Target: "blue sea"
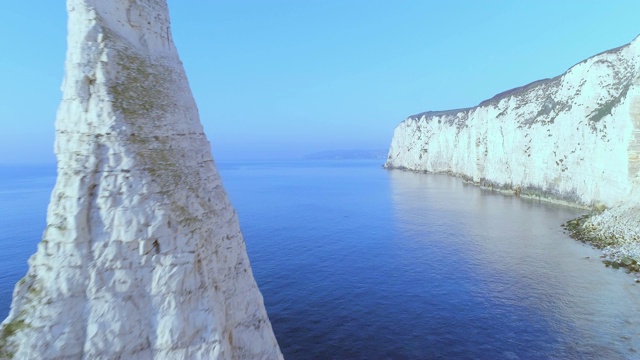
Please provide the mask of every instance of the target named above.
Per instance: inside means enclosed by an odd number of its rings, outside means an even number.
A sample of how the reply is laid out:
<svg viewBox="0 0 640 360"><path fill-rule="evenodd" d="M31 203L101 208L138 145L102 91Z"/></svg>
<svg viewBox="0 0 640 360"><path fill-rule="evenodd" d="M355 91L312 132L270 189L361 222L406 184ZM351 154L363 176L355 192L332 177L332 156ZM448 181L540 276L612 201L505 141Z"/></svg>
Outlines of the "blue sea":
<svg viewBox="0 0 640 360"><path fill-rule="evenodd" d="M582 210L499 194L466 184L454 177L382 169L380 161L350 160L336 161L304 160L296 161L220 162L218 166L226 189L238 213L255 277L263 294L270 319L285 358L294 359L640 359L640 287L623 271L603 267L599 251L574 241L562 232L561 223L583 214ZM44 229L46 209L55 177L54 167L0 167L0 319L8 314L13 286L27 271L27 258L33 253Z"/></svg>

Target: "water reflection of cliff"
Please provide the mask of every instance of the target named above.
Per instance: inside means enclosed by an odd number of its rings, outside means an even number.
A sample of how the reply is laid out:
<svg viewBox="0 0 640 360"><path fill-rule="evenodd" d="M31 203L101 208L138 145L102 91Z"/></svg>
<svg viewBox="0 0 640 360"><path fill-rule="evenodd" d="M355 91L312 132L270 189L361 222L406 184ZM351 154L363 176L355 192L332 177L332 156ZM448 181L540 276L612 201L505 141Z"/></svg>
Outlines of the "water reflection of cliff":
<svg viewBox="0 0 640 360"><path fill-rule="evenodd" d="M475 300L489 302L491 307L507 307L516 319L519 311L534 312L540 323L530 326L549 326L548 331L558 338L561 348L575 355L571 347L580 347L579 354L598 354L611 358L626 357L619 348L640 350L640 307L636 301L640 296L640 287L632 285L629 277L600 265L599 252L576 242L564 235L560 226L563 222L580 214L580 210L500 194L462 183L460 179L442 175L424 174L393 170L389 172L393 205L398 228L404 235L396 246L413 248L412 256L425 256L447 268L450 273L443 275L424 274L425 278L432 277L432 281L451 281L470 288L470 292Z"/></svg>

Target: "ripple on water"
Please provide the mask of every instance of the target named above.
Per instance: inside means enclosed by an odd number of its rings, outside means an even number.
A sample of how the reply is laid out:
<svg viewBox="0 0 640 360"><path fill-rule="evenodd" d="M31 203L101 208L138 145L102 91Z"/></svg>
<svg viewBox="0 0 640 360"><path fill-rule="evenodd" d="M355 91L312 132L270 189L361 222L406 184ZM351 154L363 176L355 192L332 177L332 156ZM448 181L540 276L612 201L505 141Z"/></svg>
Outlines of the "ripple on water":
<svg viewBox="0 0 640 360"><path fill-rule="evenodd" d="M569 239L559 225L581 214L581 210L503 195L463 184L459 179L444 176L382 170L375 164L335 167L325 162L312 169L289 164L271 164L268 172L258 166L240 171L221 171L227 188L238 211L254 269L282 350L286 358L360 358L383 359L447 358L510 359L632 359L639 348L640 310L638 305L639 289L625 274L601 266L598 251ZM268 177L280 173L277 182ZM260 190L252 185L260 181Z"/></svg>
<svg viewBox="0 0 640 360"><path fill-rule="evenodd" d="M640 358L640 286L622 271L601 266L598 251L564 236L560 224L581 214L580 210L502 195L463 184L458 178L384 170L375 162L305 162L261 162L219 165L223 180L239 215L255 277L259 283L277 337L286 359L625 359ZM0 179L0 259L0 318L7 315L13 284L26 272L26 261L41 237L52 180L50 171L25 179L17 175Z"/></svg>

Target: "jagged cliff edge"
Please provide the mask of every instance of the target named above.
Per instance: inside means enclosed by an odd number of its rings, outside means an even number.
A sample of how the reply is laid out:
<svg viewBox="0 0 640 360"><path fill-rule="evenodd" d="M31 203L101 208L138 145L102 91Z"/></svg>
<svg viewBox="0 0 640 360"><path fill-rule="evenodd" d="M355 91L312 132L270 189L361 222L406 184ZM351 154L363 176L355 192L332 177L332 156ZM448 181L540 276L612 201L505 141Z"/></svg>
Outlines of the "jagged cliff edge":
<svg viewBox="0 0 640 360"><path fill-rule="evenodd" d="M10 314L0 327L0 358L39 359L68 358L114 359L125 358L277 359L282 357L249 264L237 217L222 187L180 59L172 41L167 3L163 0L68 0L68 47L62 101L57 115L55 152L58 160L58 176L47 214L47 225L36 253L30 258L28 274L16 285Z"/></svg>

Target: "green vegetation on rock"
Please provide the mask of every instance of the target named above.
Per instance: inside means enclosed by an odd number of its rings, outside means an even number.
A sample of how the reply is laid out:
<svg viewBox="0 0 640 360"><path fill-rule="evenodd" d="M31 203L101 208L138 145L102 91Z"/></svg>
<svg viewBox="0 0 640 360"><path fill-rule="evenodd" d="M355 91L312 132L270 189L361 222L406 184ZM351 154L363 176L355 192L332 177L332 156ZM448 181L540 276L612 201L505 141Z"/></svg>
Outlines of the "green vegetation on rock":
<svg viewBox="0 0 640 360"><path fill-rule="evenodd" d="M31 325L25 321L25 315L27 314L27 310L22 310L18 315L18 316L11 321L7 323L3 324L0 334L0 359L10 359L14 357L14 349L9 339L13 337L21 331L26 329L31 328Z"/></svg>
<svg viewBox="0 0 640 360"><path fill-rule="evenodd" d="M631 86L631 82L628 82L623 88L619 95L611 100L606 102L599 108L593 111L590 116L589 121L593 123L597 123L605 117L612 114L613 108L618 105L623 98L625 98L628 91Z"/></svg>
<svg viewBox="0 0 640 360"><path fill-rule="evenodd" d="M568 232L569 230L570 237L581 242L589 244L599 249L603 249L610 246L614 246L618 244L618 239L613 235L602 235L597 232L597 228L588 221L595 214L597 214L597 208L595 213L585 215L569 221L565 224L561 224ZM615 269L621 268L626 268L628 272L640 272L640 264L634 259L625 255L615 259L602 261L606 267L611 267Z"/></svg>
<svg viewBox="0 0 640 360"><path fill-rule="evenodd" d="M10 349L9 343L9 339L14 336L20 331L29 327L29 326L20 316L12 321L4 325L0 334L0 358L13 358L14 354L12 349Z"/></svg>
<svg viewBox="0 0 640 360"><path fill-rule="evenodd" d="M122 74L118 77L123 80L113 84L107 88L112 97L114 110L122 114L124 118L132 121L142 118L148 118L154 114L166 113L171 105L169 101L172 97L168 94L170 90L168 85L172 82L170 78L173 71L166 66L151 62L144 57L123 49L119 51L115 57L115 61Z"/></svg>
<svg viewBox="0 0 640 360"><path fill-rule="evenodd" d="M174 69L166 65L137 54L135 49L122 48L114 55L119 81L110 84L108 88L114 111L127 126L127 140L135 145L137 161L158 186L158 193L165 195L172 205L175 220L182 225L187 227L199 221L199 217L194 214L187 205L172 196L174 189L181 187L195 192L194 178L188 174L183 159L188 157L180 147L172 144L173 138L165 134L166 118L178 106L175 102Z"/></svg>

